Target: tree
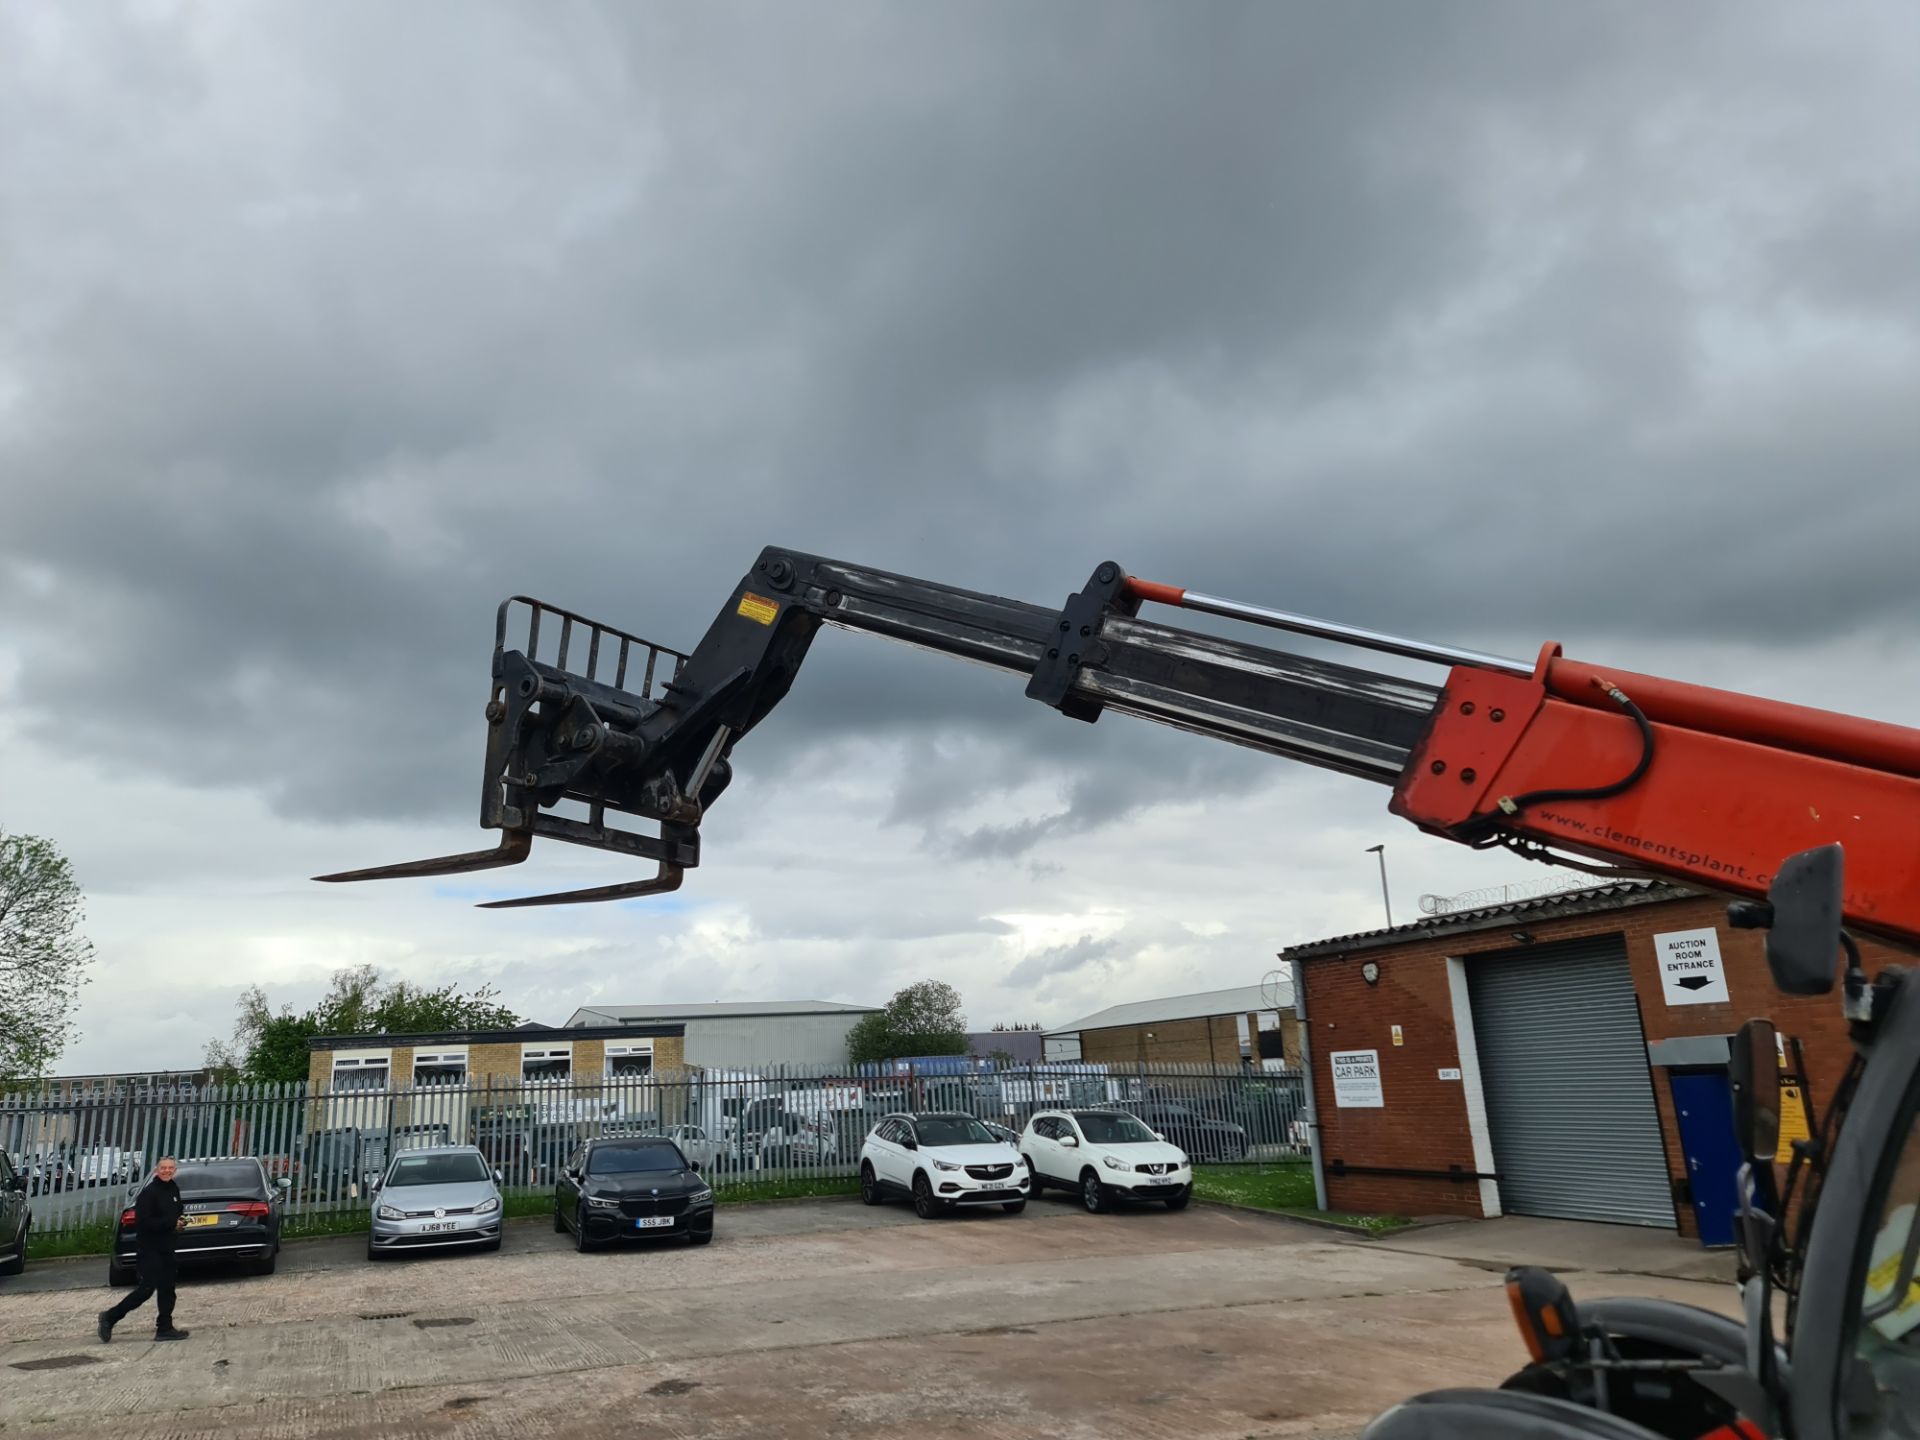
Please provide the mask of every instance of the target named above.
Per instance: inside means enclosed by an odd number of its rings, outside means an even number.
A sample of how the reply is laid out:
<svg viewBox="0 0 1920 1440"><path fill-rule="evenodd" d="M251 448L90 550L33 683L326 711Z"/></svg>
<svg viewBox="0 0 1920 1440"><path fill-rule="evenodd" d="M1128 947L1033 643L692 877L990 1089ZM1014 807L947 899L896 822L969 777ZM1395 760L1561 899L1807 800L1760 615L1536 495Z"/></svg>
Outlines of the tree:
<svg viewBox="0 0 1920 1440"><path fill-rule="evenodd" d="M309 1076L308 1041L316 1035L374 1035L513 1028L520 1020L512 1010L498 1003L496 990L485 985L466 995L450 984L431 990L400 980L382 981L375 966L363 965L336 971L325 995L315 1007L297 1015L290 1006L274 1012L264 991L257 985L242 993L232 1041L209 1043L205 1063L224 1078L268 1083L299 1082Z"/></svg>
<svg viewBox="0 0 1920 1440"><path fill-rule="evenodd" d="M864 1016L848 1032L849 1057L855 1064L912 1055L965 1055L968 1049L967 1028L958 991L943 982L928 980L912 984L895 993L882 1011Z"/></svg>
<svg viewBox="0 0 1920 1440"><path fill-rule="evenodd" d="M0 833L0 1083L44 1075L73 1035L73 1013L93 955L92 944L76 932L83 917L83 895L66 858L45 838Z"/></svg>

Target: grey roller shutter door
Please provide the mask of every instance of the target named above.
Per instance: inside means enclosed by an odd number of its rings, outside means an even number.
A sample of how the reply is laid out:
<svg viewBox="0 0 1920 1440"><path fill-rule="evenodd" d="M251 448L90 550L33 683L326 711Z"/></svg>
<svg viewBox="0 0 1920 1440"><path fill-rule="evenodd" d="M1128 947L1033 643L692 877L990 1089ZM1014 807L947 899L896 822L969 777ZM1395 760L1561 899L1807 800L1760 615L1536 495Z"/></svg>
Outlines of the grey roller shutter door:
<svg viewBox="0 0 1920 1440"><path fill-rule="evenodd" d="M1675 1212L1650 1080L1645 1042L1623 944L1616 936L1467 960L1470 996L1491 1140L1503 1209L1508 1213L1675 1227Z"/></svg>

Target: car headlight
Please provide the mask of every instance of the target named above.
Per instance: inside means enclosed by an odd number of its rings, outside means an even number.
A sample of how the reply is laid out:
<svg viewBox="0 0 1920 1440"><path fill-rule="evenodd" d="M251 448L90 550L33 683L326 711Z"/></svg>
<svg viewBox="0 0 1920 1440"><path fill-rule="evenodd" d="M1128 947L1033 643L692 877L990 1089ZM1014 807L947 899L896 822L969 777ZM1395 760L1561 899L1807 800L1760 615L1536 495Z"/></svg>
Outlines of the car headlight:
<svg viewBox="0 0 1920 1440"><path fill-rule="evenodd" d="M405 1218L402 1211L390 1205L382 1205L378 1209L377 1213L379 1218L387 1220L399 1220Z"/></svg>
<svg viewBox="0 0 1920 1440"><path fill-rule="evenodd" d="M714 1197L714 1193L711 1188L703 1188L690 1192L688 1202L692 1205L700 1205L711 1203Z"/></svg>
<svg viewBox="0 0 1920 1440"><path fill-rule="evenodd" d="M963 1168L961 1164L935 1158L933 1163L936 1170L947 1172L958 1172Z"/></svg>
<svg viewBox="0 0 1920 1440"><path fill-rule="evenodd" d="M585 1200L587 1205L592 1208L610 1210L617 1210L620 1203L618 1199L593 1196L586 1196Z"/></svg>
<svg viewBox="0 0 1920 1440"><path fill-rule="evenodd" d="M1130 1168L1126 1162L1112 1155L1103 1155L1102 1162L1107 1168L1118 1171L1124 1171Z"/></svg>
<svg viewBox="0 0 1920 1440"><path fill-rule="evenodd" d="M501 1203L497 1195L484 1201L475 1207L474 1211L475 1215L487 1215L499 1211Z"/></svg>

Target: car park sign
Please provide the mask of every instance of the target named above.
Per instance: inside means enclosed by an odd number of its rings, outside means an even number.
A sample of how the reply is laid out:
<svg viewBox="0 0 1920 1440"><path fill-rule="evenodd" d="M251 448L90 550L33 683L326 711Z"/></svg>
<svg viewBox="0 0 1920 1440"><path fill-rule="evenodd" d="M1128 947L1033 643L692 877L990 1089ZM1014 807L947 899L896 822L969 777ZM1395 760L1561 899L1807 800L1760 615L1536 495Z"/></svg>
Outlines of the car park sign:
<svg viewBox="0 0 1920 1440"><path fill-rule="evenodd" d="M1384 1108L1384 1096L1377 1050L1332 1051L1330 1057L1336 1106L1342 1108Z"/></svg>

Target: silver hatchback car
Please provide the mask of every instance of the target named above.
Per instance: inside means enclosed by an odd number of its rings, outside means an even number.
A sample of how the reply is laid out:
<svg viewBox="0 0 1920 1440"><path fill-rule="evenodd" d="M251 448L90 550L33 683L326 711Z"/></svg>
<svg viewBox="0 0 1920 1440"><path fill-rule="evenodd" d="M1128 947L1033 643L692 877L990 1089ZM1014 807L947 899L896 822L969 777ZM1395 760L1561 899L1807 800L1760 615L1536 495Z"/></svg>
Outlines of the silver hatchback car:
<svg viewBox="0 0 1920 1440"><path fill-rule="evenodd" d="M502 1204L499 1172L489 1168L481 1152L474 1145L425 1147L396 1153L376 1184L367 1252L369 1260L407 1250L465 1247L498 1250L501 1243Z"/></svg>

